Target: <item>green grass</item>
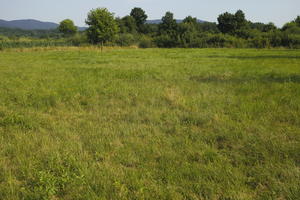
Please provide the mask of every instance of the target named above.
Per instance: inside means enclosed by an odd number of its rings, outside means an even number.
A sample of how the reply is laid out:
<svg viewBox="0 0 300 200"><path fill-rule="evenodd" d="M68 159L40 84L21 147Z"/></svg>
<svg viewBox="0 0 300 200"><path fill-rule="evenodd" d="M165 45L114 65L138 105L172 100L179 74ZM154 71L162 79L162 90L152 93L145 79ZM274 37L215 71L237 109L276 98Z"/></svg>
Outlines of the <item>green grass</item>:
<svg viewBox="0 0 300 200"><path fill-rule="evenodd" d="M15 51L0 52L0 200L27 199L170 199L175 200L184 199L235 200L261 199L295 200L300 198L300 50L194 49L120 49L101 52L94 50L73 49L60 51L56 50L19 52Z"/></svg>

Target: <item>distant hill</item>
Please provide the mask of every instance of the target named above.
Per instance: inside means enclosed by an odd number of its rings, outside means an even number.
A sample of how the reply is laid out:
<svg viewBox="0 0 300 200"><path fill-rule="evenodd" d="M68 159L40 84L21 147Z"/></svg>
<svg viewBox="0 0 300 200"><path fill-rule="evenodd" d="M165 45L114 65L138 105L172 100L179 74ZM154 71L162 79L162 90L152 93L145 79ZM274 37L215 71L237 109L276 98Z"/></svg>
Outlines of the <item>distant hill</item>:
<svg viewBox="0 0 300 200"><path fill-rule="evenodd" d="M160 19L155 19L153 20L147 20L146 23L149 24L159 24L163 21ZM184 20L180 19L176 19L177 24L178 23L180 23ZM199 20L200 19L196 20L199 22L197 23L203 23L207 21Z"/></svg>
<svg viewBox="0 0 300 200"><path fill-rule="evenodd" d="M2 20L0 18L0 27L9 28L15 28L25 30L48 30L55 29L59 26L57 23L49 22L44 22L32 19L18 20L14 20L10 21ZM80 29L81 31L87 29L84 27L78 27L79 31Z"/></svg>
<svg viewBox="0 0 300 200"><path fill-rule="evenodd" d="M10 21L2 20L0 18L0 27L9 28L19 29L26 30L48 30L55 29L59 26L57 23L49 22L44 22L32 19L18 20L14 20ZM156 19L152 20L147 20L146 24L158 24L162 22L161 19ZM86 27L78 27L79 30L82 31L86 29ZM184 20L178 19L177 18L177 23L180 23ZM197 21L200 23L202 23L206 21L200 20Z"/></svg>
<svg viewBox="0 0 300 200"><path fill-rule="evenodd" d="M31 19L28 19L24 20L11 20L13 21L0 20L0 27L13 28L17 28L25 30L45 30L56 29L58 26L58 24L50 22L43 22L36 20Z"/></svg>

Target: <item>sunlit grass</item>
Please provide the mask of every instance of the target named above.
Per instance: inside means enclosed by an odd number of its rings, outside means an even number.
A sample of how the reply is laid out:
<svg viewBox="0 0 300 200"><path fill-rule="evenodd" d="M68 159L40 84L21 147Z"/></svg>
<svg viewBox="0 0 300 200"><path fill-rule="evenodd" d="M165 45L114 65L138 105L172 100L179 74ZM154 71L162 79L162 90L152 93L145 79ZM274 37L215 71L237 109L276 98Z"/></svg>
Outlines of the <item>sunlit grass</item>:
<svg viewBox="0 0 300 200"><path fill-rule="evenodd" d="M102 50L87 48L59 48L28 50L21 52L14 50L0 52L0 199L260 199L299 199L300 193L300 50L178 49L106 49Z"/></svg>

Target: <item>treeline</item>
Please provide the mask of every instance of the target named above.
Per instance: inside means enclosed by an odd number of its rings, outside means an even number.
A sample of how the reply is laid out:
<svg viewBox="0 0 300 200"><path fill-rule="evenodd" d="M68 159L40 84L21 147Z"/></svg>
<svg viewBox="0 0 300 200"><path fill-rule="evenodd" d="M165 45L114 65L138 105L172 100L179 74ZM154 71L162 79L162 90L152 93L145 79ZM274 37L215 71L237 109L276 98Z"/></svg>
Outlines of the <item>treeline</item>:
<svg viewBox="0 0 300 200"><path fill-rule="evenodd" d="M133 42L133 38L136 38L135 35L143 35L139 44L142 47L153 47L151 46L164 47L202 48L209 47L237 47L241 48L245 47L256 48L281 47L296 48L300 48L300 15L293 21L286 24L281 28L276 27L273 23L263 24L265 23L254 23L246 19L244 12L240 10L233 14L227 12L218 16L218 23L204 22L199 22L196 17L189 16L184 19L181 23L177 23L172 12L167 12L162 18L160 24L146 24L147 14L140 8L134 8L129 15L122 18L116 18L120 33L116 37L118 42L127 44Z"/></svg>
<svg viewBox="0 0 300 200"><path fill-rule="evenodd" d="M121 18L115 16L105 8L97 8L89 12L86 21L88 29L83 32L79 32L72 20L68 19L62 21L57 30L48 31L23 31L27 34L18 34L19 30L15 30L16 34L6 34L8 37L0 37L0 48L6 46L7 47L14 42L14 46L22 45L22 39L19 37L36 38L42 38L45 44L49 41L56 45L60 44L76 46L93 44L93 45L126 46L137 45L142 48L156 47L167 48L179 47L182 48L205 48L209 47L266 48L277 47L300 48L300 15L296 19L287 23L281 28L276 27L273 23L263 24L265 23L255 23L247 20L243 11L239 10L235 13L223 13L218 16L218 23L202 22L191 16L187 17L179 23L174 18L173 13L167 12L162 18L160 24L151 24L147 23L148 16L144 10L140 8L133 8L128 16ZM4 35L6 29L0 29L0 34ZM58 40L61 42L53 42ZM24 42L28 45L28 41ZM37 39L34 40L37 44Z"/></svg>
<svg viewBox="0 0 300 200"><path fill-rule="evenodd" d="M62 38L62 33L58 32L60 31L56 29L50 30L26 30L14 28L10 28L0 27L0 37L3 41L4 38L12 40L17 40L22 37L38 39L49 39L49 38L53 39L58 38L56 39Z"/></svg>

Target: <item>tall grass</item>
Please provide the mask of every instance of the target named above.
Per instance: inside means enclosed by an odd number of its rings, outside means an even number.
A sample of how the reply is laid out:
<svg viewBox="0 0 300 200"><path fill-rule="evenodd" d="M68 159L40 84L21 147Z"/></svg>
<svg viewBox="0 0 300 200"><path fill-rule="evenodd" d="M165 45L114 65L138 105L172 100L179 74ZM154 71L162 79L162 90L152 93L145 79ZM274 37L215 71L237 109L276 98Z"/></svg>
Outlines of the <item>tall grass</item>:
<svg viewBox="0 0 300 200"><path fill-rule="evenodd" d="M182 49L110 49L102 52L98 50L75 48L60 50L55 48L50 51L2 51L0 55L0 199L201 199L299 199L300 183L299 163L300 145L300 59L298 50Z"/></svg>
<svg viewBox="0 0 300 200"><path fill-rule="evenodd" d="M74 45L70 42L65 41L61 40L22 40L3 40L5 41L0 41L0 47L3 51L3 49L12 48L25 48L42 47L61 46L72 46Z"/></svg>

